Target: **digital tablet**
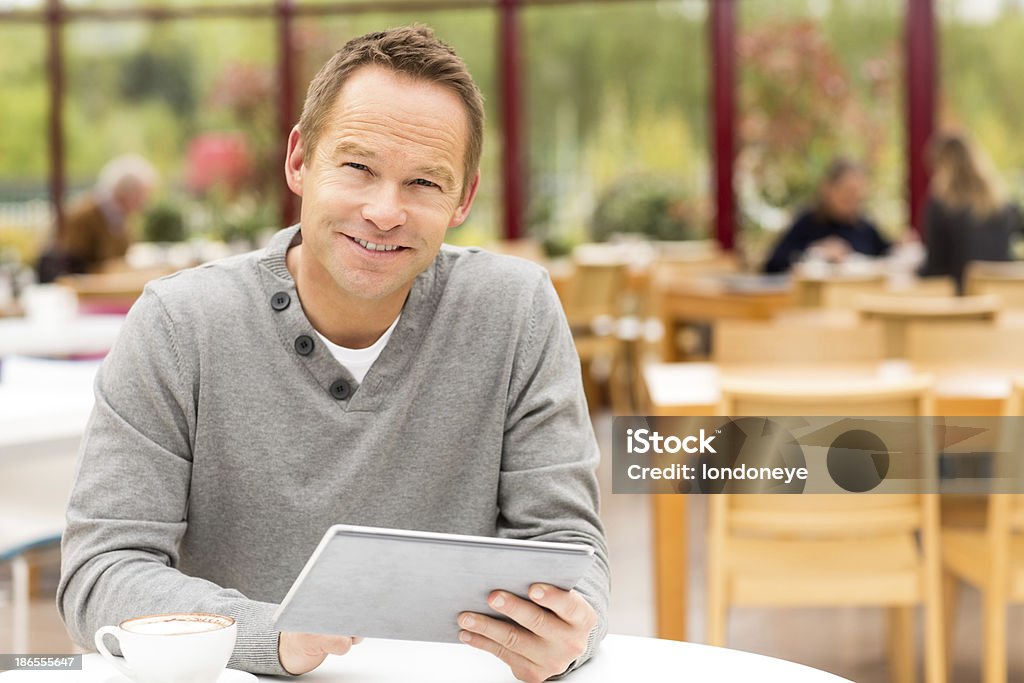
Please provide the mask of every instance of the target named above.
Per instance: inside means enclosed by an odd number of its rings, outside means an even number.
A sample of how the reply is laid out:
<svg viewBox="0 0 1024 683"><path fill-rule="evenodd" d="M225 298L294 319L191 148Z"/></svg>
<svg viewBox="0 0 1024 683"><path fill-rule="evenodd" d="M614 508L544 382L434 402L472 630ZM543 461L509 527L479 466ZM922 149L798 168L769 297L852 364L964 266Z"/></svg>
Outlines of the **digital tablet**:
<svg viewBox="0 0 1024 683"><path fill-rule="evenodd" d="M504 618L489 607L486 600L493 590L500 589L525 597L532 583L544 583L568 590L576 584L593 562L593 549L586 545L472 536L343 525L335 525L327 531L275 614L274 628L283 631L442 642L458 642L457 616L466 610Z"/></svg>

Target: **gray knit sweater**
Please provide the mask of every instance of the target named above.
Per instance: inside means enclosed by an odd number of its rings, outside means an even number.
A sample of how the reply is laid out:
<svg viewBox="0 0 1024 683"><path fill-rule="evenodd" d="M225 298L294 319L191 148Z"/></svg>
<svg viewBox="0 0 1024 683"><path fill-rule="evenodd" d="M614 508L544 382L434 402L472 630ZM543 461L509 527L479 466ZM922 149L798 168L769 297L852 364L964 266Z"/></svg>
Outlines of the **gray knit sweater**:
<svg viewBox="0 0 1024 683"><path fill-rule="evenodd" d="M67 519L57 606L74 641L89 647L96 629L138 615L176 611L205 611L235 616L240 626L231 666L259 673L282 673L271 616L327 528L339 523L581 543L595 547L598 559L577 588L601 615L583 662L606 631L609 576L594 471L599 455L582 394L578 360L558 301L544 270L523 260L445 246L431 267L416 279L392 337L360 386L319 341L303 310L284 259L298 228L279 231L267 249L188 270L151 283L133 308L95 383L96 402L81 449Z"/></svg>

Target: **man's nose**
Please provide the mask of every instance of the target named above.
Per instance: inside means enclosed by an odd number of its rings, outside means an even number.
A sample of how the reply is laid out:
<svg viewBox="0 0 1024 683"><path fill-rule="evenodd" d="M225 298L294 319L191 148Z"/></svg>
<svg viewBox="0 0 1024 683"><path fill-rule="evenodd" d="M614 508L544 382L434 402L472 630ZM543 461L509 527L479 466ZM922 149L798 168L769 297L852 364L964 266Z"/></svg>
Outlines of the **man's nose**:
<svg viewBox="0 0 1024 683"><path fill-rule="evenodd" d="M362 212L362 218L374 224L379 230L387 231L405 224L407 217L407 213L403 207L400 188L381 182L372 192L363 205Z"/></svg>

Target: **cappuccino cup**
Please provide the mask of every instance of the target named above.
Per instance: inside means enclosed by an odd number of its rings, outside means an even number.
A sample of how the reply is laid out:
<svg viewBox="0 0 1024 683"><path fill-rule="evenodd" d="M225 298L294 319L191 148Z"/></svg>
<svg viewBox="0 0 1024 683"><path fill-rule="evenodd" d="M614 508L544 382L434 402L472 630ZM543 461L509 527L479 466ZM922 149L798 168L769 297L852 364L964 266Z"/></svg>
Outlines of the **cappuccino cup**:
<svg viewBox="0 0 1024 683"><path fill-rule="evenodd" d="M98 652L122 674L136 683L215 683L224 670L234 648L238 628L233 618L221 615L198 613L179 613L146 616L129 619L116 626L105 626L96 631L94 640ZM120 646L124 659L116 658L102 641L105 635L112 635Z"/></svg>

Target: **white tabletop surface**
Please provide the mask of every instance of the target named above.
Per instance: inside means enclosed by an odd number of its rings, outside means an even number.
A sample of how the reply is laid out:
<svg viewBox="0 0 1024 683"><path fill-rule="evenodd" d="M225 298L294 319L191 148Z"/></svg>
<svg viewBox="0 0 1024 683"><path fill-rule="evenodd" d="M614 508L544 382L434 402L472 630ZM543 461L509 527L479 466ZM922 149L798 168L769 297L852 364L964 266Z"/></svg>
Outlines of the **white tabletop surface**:
<svg viewBox="0 0 1024 683"><path fill-rule="evenodd" d="M94 402L92 386L100 361L60 361L10 356L3 359L0 368L0 460L20 454L34 454L46 451L76 450L84 430Z"/></svg>
<svg viewBox="0 0 1024 683"><path fill-rule="evenodd" d="M32 318L25 317L0 319L0 357L15 354L42 356L65 356L99 354L110 350L125 319L123 315L77 315L66 319Z"/></svg>
<svg viewBox="0 0 1024 683"><path fill-rule="evenodd" d="M565 679L570 683L622 683L626 681L658 682L717 683L756 681L760 683L843 683L846 679L790 662L738 651L695 644L628 636L611 635L606 638L594 659ZM343 657L331 657L317 670L298 680L315 683L515 683L506 665L490 655L463 645L377 640L366 640ZM0 675L4 683L58 683L64 681L80 681L84 683L126 683L99 655L86 655L81 672L12 671ZM259 677L267 683L282 680L274 677Z"/></svg>
<svg viewBox="0 0 1024 683"><path fill-rule="evenodd" d="M812 379L834 381L839 379L876 384L888 380L903 380L917 373L931 374L935 379L934 394L941 398L981 398L1004 399L1009 396L1013 378L1020 372L997 367L915 366L903 360L891 360L870 364L832 365L824 364L800 366L802 372L814 367L816 373ZM644 379L652 402L657 406L716 405L721 399L720 387L723 377L762 377L775 380L786 377L793 371L784 365L769 364L723 368L715 363L699 362L661 363L656 361L643 366ZM852 376L855 370L860 379Z"/></svg>

